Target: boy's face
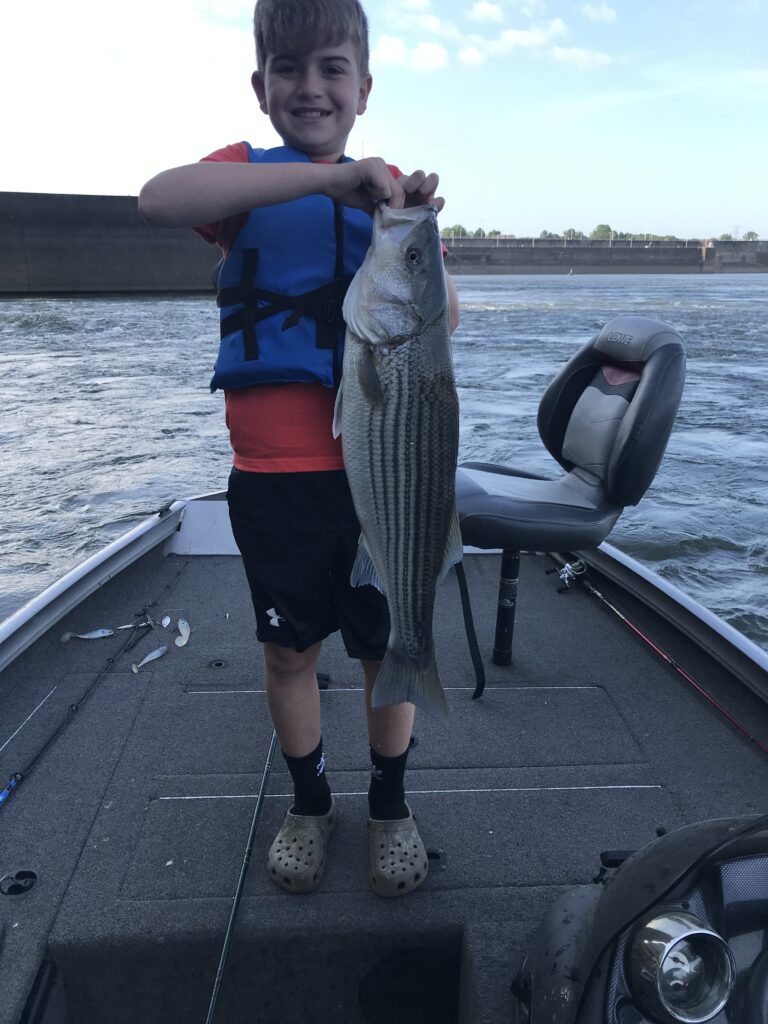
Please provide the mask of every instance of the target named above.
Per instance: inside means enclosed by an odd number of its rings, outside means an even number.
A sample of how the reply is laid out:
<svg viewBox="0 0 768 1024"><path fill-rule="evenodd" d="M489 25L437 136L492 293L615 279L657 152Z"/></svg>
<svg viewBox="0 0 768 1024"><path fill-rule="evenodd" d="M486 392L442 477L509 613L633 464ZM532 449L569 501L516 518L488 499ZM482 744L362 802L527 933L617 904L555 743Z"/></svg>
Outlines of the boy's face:
<svg viewBox="0 0 768 1024"><path fill-rule="evenodd" d="M351 41L303 54L286 53L269 55L263 73L253 72L252 83L262 110L266 113L285 144L304 152L315 160L336 161L343 155L348 136L358 115L365 111L372 81L368 74L361 81L356 50Z"/></svg>

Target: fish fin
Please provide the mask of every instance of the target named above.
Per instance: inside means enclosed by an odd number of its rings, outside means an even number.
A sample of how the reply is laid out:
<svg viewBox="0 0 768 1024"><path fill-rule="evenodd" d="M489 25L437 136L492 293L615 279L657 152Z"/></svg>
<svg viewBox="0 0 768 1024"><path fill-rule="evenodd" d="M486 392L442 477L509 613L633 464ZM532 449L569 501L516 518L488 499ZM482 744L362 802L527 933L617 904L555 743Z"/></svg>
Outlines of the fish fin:
<svg viewBox="0 0 768 1024"><path fill-rule="evenodd" d="M377 709L388 705L410 702L443 724L447 724L448 714L448 706L438 673L433 648L426 665L420 664L418 659L409 656L396 648L388 648L386 652L377 676L372 693L371 702L373 708Z"/></svg>
<svg viewBox="0 0 768 1024"><path fill-rule="evenodd" d="M372 585L384 595L385 591L373 561L362 536L361 535L355 561L353 565L350 577L350 586L355 587L366 585Z"/></svg>
<svg viewBox="0 0 768 1024"><path fill-rule="evenodd" d="M442 582L446 577L451 567L462 561L463 555L463 543L458 515L454 506L446 544L442 568L438 578L438 583Z"/></svg>
<svg viewBox="0 0 768 1024"><path fill-rule="evenodd" d="M335 400L332 427L332 435L335 440L341 435L342 398L343 388L343 375L338 388Z"/></svg>
<svg viewBox="0 0 768 1024"><path fill-rule="evenodd" d="M361 389L367 401L372 405L379 404L383 398L383 392L381 382L373 357L372 349L363 343L361 355L357 364L358 378Z"/></svg>

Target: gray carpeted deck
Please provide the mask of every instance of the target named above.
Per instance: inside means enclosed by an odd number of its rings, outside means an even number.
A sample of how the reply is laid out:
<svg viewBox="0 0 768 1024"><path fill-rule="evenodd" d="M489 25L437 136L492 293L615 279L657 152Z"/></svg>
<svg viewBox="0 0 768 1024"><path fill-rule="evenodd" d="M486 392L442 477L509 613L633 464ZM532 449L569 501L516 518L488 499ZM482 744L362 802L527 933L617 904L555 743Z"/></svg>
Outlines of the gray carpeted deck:
<svg viewBox="0 0 768 1024"><path fill-rule="evenodd" d="M498 559L476 555L465 562L489 684L482 701L470 701L474 680L453 576L440 590L436 619L438 658L452 713L448 729L417 715L415 746L409 759L408 794L432 860L424 887L402 900L382 901L367 889L366 842L368 762L359 667L346 659L337 637L328 641L320 666L333 680L322 698L327 763L341 814L322 888L307 897L290 896L273 887L264 870L265 853L290 801L289 777L278 754L271 778L216 1018L217 1022L495 1024L510 1020L512 979L541 914L563 888L589 882L598 871L600 850L645 845L657 832L699 819L764 810L767 763L758 751L603 607L581 590L558 596L547 558L524 556L512 670L490 666ZM92 598L12 665L0 678L0 780L23 767L67 711L103 671L87 700L0 812L0 877L26 869L38 875L35 886L22 896L0 896L0 1022L17 1024L42 960L54 962L60 1011L45 1024L204 1022L271 734L250 605L239 559L223 557L163 559L153 552ZM625 599L622 606L760 737L768 737L768 709L653 617ZM59 634L126 622L147 605L189 620L194 631L185 649L154 633L116 658L127 634L101 641L60 643ZM171 643L170 654L134 675L129 666L161 642Z"/></svg>

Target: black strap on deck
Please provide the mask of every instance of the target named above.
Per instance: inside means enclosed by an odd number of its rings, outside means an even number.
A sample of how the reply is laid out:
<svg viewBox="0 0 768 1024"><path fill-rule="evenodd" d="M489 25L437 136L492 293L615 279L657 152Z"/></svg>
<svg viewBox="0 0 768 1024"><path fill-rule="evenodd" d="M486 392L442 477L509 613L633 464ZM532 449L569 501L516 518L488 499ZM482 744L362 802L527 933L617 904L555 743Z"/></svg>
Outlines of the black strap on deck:
<svg viewBox="0 0 768 1024"><path fill-rule="evenodd" d="M476 684L472 699L479 699L483 694L486 682L484 667L474 626L471 606L465 572L462 562L458 562L454 567L459 588L464 622L471 658L475 672Z"/></svg>

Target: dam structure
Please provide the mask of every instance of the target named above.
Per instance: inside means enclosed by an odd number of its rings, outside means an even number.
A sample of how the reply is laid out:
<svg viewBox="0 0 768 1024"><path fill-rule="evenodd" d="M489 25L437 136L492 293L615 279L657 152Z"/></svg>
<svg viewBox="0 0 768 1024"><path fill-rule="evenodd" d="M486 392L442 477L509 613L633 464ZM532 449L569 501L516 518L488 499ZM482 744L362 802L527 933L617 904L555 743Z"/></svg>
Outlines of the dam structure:
<svg viewBox="0 0 768 1024"><path fill-rule="evenodd" d="M158 229L147 226L139 216L136 197L0 192L0 296L23 296L74 294L211 293L220 253L217 248L201 240L190 229ZM604 241L525 238L444 238L447 269L454 274L635 274L768 272L768 241L645 241L641 239Z"/></svg>
<svg viewBox="0 0 768 1024"><path fill-rule="evenodd" d="M455 274L652 274L768 272L768 242L696 240L648 241L642 238L603 240L577 240L522 238L502 238L442 238L448 252L446 267Z"/></svg>

